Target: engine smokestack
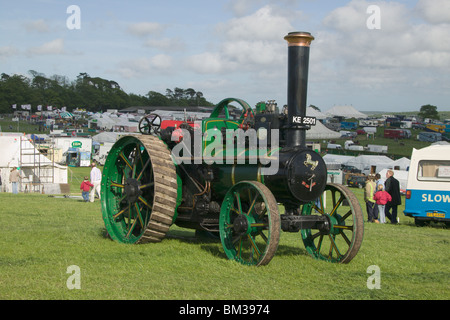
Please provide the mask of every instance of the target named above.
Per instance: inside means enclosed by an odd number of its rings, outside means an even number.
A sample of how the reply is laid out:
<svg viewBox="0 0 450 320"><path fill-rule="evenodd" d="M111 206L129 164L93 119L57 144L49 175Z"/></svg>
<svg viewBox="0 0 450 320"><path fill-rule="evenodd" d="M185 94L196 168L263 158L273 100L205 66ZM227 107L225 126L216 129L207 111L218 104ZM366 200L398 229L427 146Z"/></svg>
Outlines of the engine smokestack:
<svg viewBox="0 0 450 320"><path fill-rule="evenodd" d="M309 32L292 32L283 38L288 42L288 97L287 101L288 109L287 147L305 147L307 126L302 123L301 119L306 116L307 89L310 45L314 38Z"/></svg>

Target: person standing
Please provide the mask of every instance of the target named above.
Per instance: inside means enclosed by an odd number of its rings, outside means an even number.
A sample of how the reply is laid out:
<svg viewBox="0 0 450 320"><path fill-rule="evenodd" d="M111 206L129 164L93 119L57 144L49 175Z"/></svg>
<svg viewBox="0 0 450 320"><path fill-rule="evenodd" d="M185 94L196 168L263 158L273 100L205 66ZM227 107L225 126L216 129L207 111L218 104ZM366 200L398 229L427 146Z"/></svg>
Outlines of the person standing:
<svg viewBox="0 0 450 320"><path fill-rule="evenodd" d="M89 196L90 187L94 187L94 185L90 183L88 177L86 176L81 184L80 189L82 192L82 197L85 202L89 202L90 201Z"/></svg>
<svg viewBox="0 0 450 320"><path fill-rule="evenodd" d="M379 222L383 224L386 223L385 216L385 208L387 203L392 200L392 198L389 193L383 190L383 185L379 184L377 188L378 191L375 193L374 198L376 201L378 209L379 217Z"/></svg>
<svg viewBox="0 0 450 320"><path fill-rule="evenodd" d="M381 175L378 173L375 174L376 190L378 190L378 186L381 185L383 186L383 189L385 189L385 184L383 179L381 179Z"/></svg>
<svg viewBox="0 0 450 320"><path fill-rule="evenodd" d="M102 175L101 170L96 167L96 163L95 161L91 163L91 167L92 167L90 174L90 179L93 186L93 187L90 192L90 202L94 202L95 196L96 191L100 200L101 199L100 192L100 187Z"/></svg>
<svg viewBox="0 0 450 320"><path fill-rule="evenodd" d="M12 193L14 194L18 194L18 183L21 178L19 169L17 167L13 167L13 168L10 172L9 180L12 185Z"/></svg>
<svg viewBox="0 0 450 320"><path fill-rule="evenodd" d="M366 203L366 207L368 218L368 222L378 222L378 214L377 209L376 202L374 199L374 195L376 191L376 187L375 183L373 179L373 176L369 175L366 179L366 183L364 193L364 199Z"/></svg>
<svg viewBox="0 0 450 320"><path fill-rule="evenodd" d="M385 211L386 213L386 217L390 220L392 224L397 224L397 209L398 205L401 205L401 198L399 181L394 178L394 173L392 170L388 170L386 174L385 191L389 193L392 198L392 201L387 202Z"/></svg>

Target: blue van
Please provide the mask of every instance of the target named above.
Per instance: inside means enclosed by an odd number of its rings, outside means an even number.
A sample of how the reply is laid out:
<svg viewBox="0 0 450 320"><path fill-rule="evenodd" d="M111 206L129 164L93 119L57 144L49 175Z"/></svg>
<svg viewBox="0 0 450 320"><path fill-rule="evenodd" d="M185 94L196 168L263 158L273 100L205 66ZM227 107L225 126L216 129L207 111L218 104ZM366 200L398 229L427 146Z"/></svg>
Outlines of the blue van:
<svg viewBox="0 0 450 320"><path fill-rule="evenodd" d="M419 150L413 149L408 177L404 214L415 219L415 224L421 226L430 221L443 222L450 227L450 145L434 145Z"/></svg>

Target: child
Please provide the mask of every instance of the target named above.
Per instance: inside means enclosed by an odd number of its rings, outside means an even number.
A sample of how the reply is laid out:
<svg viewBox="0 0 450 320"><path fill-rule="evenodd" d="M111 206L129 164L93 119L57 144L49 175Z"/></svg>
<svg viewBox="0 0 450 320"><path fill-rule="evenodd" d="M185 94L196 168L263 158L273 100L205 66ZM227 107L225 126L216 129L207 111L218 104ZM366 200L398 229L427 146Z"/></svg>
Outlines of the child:
<svg viewBox="0 0 450 320"><path fill-rule="evenodd" d="M85 176L84 179L85 180L81 183L80 190L82 190L82 196L84 201L87 202L89 201L89 195L90 187L93 187L93 184L90 183L87 176Z"/></svg>
<svg viewBox="0 0 450 320"><path fill-rule="evenodd" d="M375 193L374 198L376 201L378 207L379 215L379 222L382 223L386 223L385 216L385 207L386 203L392 201L392 197L391 196L388 192L384 191L384 187L381 183L377 188L378 191Z"/></svg>

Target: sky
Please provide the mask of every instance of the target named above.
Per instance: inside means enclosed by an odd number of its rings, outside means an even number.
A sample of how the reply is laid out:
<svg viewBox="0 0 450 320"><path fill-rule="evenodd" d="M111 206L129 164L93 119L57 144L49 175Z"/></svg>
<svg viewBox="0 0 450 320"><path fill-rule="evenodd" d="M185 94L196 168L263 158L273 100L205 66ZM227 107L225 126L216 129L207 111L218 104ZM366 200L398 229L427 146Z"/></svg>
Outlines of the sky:
<svg viewBox="0 0 450 320"><path fill-rule="evenodd" d="M119 0L28 0L12 1L0 0L0 73L25 75L31 78L30 69L48 76L63 75L74 81L80 73L116 81L126 93L145 95L150 91L163 93L176 87L201 91L207 100L216 103L228 97L243 99L253 106L260 101L275 100L280 107L287 103L287 43L283 37L293 31L308 31L316 38L311 44L307 103L326 111L337 105L351 105L359 111L418 111L423 104L437 105L438 111L450 111L450 0L398 0L394 1L338 0L194 0L187 1Z"/></svg>

